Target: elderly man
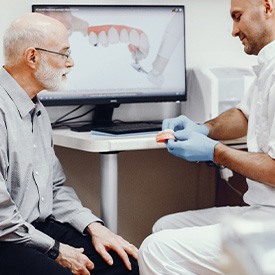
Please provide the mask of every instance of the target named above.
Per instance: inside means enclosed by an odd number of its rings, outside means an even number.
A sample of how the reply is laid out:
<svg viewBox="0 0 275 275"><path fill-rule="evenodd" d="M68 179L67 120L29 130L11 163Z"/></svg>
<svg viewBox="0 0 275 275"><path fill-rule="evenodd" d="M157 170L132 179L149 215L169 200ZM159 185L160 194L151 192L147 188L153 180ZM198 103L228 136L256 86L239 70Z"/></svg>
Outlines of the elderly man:
<svg viewBox="0 0 275 275"><path fill-rule="evenodd" d="M239 37L247 54L258 56L259 65L255 67L256 79L249 92L242 102L234 109L227 111L216 118L200 126L183 116L177 118L165 120L163 124L163 129L169 128L174 130L177 141L169 140L167 144L168 151L174 155L190 161L213 161L218 164L228 167L247 178L248 190L244 196L244 201L249 205L244 207L222 207L190 211L169 215L160 219L153 227L153 234L144 241L140 249L139 261L141 274L202 274L221 274L220 260L221 250L220 223L222 218L229 215L246 218L274 220L275 210L275 82L275 5L274 0L231 0L231 16L233 20L233 36ZM237 150L224 145L216 140L237 138L247 135L248 152Z"/></svg>
<svg viewBox="0 0 275 275"><path fill-rule="evenodd" d="M43 89L52 90L59 90L64 87L68 73L74 64L70 54L67 31L64 25L55 19L39 14L32 13L24 15L12 23L4 35L4 49L5 65L0 71L0 218L0 274L10 275L27 274L39 275L44 274L111 274L139 274L137 263L137 248L105 227L100 219L93 215L89 209L84 208L72 189L63 185L65 177L60 164L54 152L52 138L51 126L46 110L37 98L37 94Z"/></svg>

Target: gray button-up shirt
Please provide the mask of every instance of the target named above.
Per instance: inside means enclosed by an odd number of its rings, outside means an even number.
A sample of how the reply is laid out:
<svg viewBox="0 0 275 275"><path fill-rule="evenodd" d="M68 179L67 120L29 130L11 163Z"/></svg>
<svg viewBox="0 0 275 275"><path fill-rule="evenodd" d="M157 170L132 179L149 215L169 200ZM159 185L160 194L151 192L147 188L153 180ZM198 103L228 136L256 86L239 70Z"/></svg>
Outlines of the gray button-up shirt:
<svg viewBox="0 0 275 275"><path fill-rule="evenodd" d="M34 103L27 94L9 74L3 67L0 71L0 241L19 242L38 249L43 252L48 251L52 243L52 238L35 229L30 223L37 220L43 220L52 214L59 222L68 222L80 232L82 233L87 225L92 222L100 220L88 209L83 207L72 188L64 186L65 176L53 148L52 131L48 115L44 107L38 100Z"/></svg>

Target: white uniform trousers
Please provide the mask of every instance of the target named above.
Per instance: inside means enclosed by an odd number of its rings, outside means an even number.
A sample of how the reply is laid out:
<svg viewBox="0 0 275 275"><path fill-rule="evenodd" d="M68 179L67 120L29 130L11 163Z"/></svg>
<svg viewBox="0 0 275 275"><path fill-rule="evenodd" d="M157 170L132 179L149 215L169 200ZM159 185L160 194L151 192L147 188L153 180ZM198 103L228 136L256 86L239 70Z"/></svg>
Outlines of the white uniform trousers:
<svg viewBox="0 0 275 275"><path fill-rule="evenodd" d="M139 251L139 266L141 275L160 275L164 274L171 275L185 275L194 274L199 275L218 274L222 274L220 264L221 253L222 248L221 246L222 240L221 236L223 223L220 222L226 217L238 217L261 220L270 220L274 218L275 212L275 207L254 207L250 206L238 207L228 207L220 207L182 212L165 216L158 220L153 227L153 234L147 237L143 242Z"/></svg>

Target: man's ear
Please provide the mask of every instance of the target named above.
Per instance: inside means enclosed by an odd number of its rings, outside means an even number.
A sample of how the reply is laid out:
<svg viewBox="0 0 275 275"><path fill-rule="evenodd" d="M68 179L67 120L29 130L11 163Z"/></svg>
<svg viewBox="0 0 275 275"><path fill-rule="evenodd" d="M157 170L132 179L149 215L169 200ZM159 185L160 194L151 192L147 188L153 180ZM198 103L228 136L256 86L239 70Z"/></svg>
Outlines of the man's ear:
<svg viewBox="0 0 275 275"><path fill-rule="evenodd" d="M274 9L274 7L273 0L264 0L265 10L265 11L267 15L272 14L272 13Z"/></svg>
<svg viewBox="0 0 275 275"><path fill-rule="evenodd" d="M32 47L30 47L26 49L24 53L24 57L26 64L27 65L34 69L37 65L38 61L39 61L40 57L36 49Z"/></svg>

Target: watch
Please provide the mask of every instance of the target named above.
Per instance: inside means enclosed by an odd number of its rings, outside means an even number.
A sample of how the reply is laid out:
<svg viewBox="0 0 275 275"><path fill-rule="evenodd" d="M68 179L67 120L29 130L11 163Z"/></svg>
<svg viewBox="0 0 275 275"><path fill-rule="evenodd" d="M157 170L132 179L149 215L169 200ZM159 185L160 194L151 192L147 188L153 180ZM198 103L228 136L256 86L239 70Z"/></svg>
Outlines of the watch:
<svg viewBox="0 0 275 275"><path fill-rule="evenodd" d="M54 246L47 252L49 258L53 259L54 260L58 257L59 253L60 242L59 244L59 242L55 240Z"/></svg>

